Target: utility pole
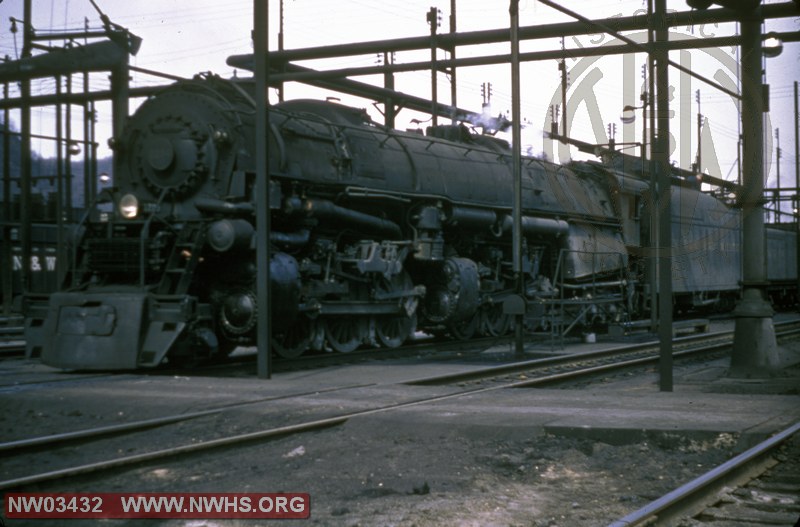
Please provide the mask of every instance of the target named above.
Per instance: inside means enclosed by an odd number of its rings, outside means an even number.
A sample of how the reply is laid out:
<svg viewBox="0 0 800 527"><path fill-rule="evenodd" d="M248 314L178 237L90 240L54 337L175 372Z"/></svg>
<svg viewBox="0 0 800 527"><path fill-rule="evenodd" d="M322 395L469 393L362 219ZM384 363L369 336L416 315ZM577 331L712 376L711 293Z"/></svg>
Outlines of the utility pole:
<svg viewBox="0 0 800 527"><path fill-rule="evenodd" d="M700 93L700 89L696 90L697 114L697 147L696 166L696 170L698 174L702 173L702 119Z"/></svg>
<svg viewBox="0 0 800 527"><path fill-rule="evenodd" d="M488 108L491 104L492 90L492 86L491 82L486 82L481 85L482 104L482 108Z"/></svg>
<svg viewBox="0 0 800 527"><path fill-rule="evenodd" d="M609 138L609 142L608 145L610 150L614 152L616 145L616 123L607 123L607 134Z"/></svg>
<svg viewBox="0 0 800 527"><path fill-rule="evenodd" d="M563 109L562 114L562 131L561 133L565 138L568 137L568 132L567 128L568 124L567 99L568 79L568 73L566 63L566 59L561 59L559 62L559 69L561 73L561 87L562 105ZM564 36L561 39L561 45L563 51L565 48Z"/></svg>
<svg viewBox="0 0 800 527"><path fill-rule="evenodd" d="M743 164L743 194L741 198L743 214L743 289L742 298L734 312L736 318L733 349L731 359L731 375L748 375L773 369L777 366L778 354L773 322L773 310L766 298L765 292L767 281L765 259L765 240L763 198L764 189L763 118L765 104L762 77L762 30L761 7L742 14L741 33Z"/></svg>

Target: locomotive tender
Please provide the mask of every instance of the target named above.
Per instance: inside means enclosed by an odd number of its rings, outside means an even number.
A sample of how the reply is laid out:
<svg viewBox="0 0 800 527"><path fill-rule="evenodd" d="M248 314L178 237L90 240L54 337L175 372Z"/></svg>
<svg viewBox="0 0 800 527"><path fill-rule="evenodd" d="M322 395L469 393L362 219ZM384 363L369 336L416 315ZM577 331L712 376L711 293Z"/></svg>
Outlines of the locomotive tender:
<svg viewBox="0 0 800 527"><path fill-rule="evenodd" d="M432 127L426 135L392 130L371 122L364 111L328 102L297 100L270 107L270 299L273 318L273 351L290 358L309 350L349 352L365 343L397 347L417 330L467 339L474 334L501 335L510 330L511 318L503 309L504 301L515 292L511 260L512 162L508 144L457 125ZM26 330L29 356L40 356L45 364L68 369L131 369L227 354L237 346L254 344L258 308L255 291L255 196L264 190L255 187L254 103L249 84L205 76L177 83L144 102L129 119L123 136L114 138L115 164L114 213L80 225L80 239L62 291L29 303ZM523 158L523 256L527 329L556 333L628 320L647 308L641 275L646 266L648 183L602 163L583 163L561 166L533 158ZM695 189L675 187L674 234L686 250L677 258L676 296L693 305L735 298L740 284L739 212Z"/></svg>

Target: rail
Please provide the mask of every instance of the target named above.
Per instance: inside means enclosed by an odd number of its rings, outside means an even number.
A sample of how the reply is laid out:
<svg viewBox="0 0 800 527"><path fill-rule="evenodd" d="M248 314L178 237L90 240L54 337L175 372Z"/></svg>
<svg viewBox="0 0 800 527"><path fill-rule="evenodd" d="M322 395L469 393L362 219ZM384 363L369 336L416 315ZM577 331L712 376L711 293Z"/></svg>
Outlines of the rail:
<svg viewBox="0 0 800 527"><path fill-rule="evenodd" d="M749 472L780 445L800 431L800 421L732 459L690 482L617 521L610 524L609 527L631 527L647 525L670 525L678 519L687 515L687 511L701 503L711 494L715 493L730 482L747 476Z"/></svg>

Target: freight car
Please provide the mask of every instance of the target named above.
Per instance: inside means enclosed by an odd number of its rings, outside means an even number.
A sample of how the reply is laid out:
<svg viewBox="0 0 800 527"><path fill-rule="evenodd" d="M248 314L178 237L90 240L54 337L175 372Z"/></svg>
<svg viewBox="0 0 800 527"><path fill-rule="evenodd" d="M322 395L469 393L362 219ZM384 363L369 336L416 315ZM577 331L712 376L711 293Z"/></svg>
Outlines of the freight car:
<svg viewBox="0 0 800 527"><path fill-rule="evenodd" d="M31 255L26 267L30 277L29 293L48 294L58 290L60 285L58 247L58 225L51 223L32 223L31 228ZM20 314L22 306L23 292L21 276L24 263L20 241L20 233L19 224L7 229L0 229L0 258L2 258L2 273L0 273L0 306L10 306L13 314ZM71 231L70 227L63 227L63 241L66 247ZM8 239L5 238L8 231Z"/></svg>
<svg viewBox="0 0 800 527"><path fill-rule="evenodd" d="M798 300L798 277L797 242L798 235L797 224L789 223L773 223L766 226L766 241L767 279L769 283L767 290L773 306L785 309L795 306Z"/></svg>
<svg viewBox="0 0 800 527"><path fill-rule="evenodd" d="M373 123L363 111L327 102L294 100L270 108L269 209L271 214L270 302L273 317L273 351L294 358L307 350L348 352L365 343L399 347L416 330L468 338L477 333L499 335L510 330L504 303L515 291L511 260L512 155L506 143L456 124L429 128L427 135L391 130ZM223 80L212 75L177 83L143 103L130 119L123 136L114 138L116 188L108 192L117 209L107 220L83 224L74 264L67 272L65 289L28 305L28 354L65 369L130 369L226 354L239 345L253 344L259 306L256 304L254 226L255 197L266 190L255 187L254 107L250 84ZM594 163L559 165L532 158L523 159L523 263L527 329L559 333L625 321L647 308L640 278L647 260L636 249L645 246L647 233L642 220L648 200L646 183L620 170ZM719 201L695 191L690 196L701 204L693 212L672 217L688 237L687 264L691 268L700 253L709 265L705 273L720 277L709 291L706 279L684 273L681 292L694 302L711 301L738 289L738 271L714 275L711 242L722 238L732 268L738 268L739 238L734 235L738 219L723 234L712 232L720 216L738 217ZM709 244L697 241L710 234Z"/></svg>

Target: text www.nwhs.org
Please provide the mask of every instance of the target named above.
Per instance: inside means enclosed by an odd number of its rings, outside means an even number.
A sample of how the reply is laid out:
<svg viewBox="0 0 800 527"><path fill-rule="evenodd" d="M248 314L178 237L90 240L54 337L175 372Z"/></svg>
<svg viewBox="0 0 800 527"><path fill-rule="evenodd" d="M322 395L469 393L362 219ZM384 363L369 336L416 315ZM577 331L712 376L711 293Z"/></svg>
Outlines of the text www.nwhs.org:
<svg viewBox="0 0 800 527"><path fill-rule="evenodd" d="M306 493L10 493L5 495L5 517L9 519L63 519L86 518L108 519L123 518L212 518L241 519L300 519L310 517L310 496Z"/></svg>

